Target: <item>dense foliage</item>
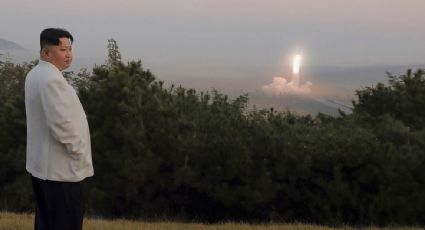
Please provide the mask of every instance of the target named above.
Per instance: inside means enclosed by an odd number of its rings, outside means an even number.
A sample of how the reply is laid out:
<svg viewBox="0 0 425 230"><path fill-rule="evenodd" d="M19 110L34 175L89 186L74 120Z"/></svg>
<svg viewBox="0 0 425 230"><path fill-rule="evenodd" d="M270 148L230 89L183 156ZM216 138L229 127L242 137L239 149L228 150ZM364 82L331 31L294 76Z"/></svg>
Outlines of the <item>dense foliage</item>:
<svg viewBox="0 0 425 230"><path fill-rule="evenodd" d="M124 64L115 41L109 40L109 57L106 64L94 67L92 72L67 73L67 78L77 90L87 114L91 130L95 176L87 181L88 214L115 217L158 218L211 221L236 220L261 221L299 221L326 224L425 224L425 178L422 174L425 168L425 73L421 70L401 76L389 75L389 86L382 83L358 91L353 113L334 117L321 114L302 116L289 112L270 109L254 110L248 108L248 96L244 95L232 100L218 91L202 92L175 86L167 87L150 72L144 69L140 61ZM0 210L27 211L32 209L32 193L25 167L25 113L23 91L25 74L34 64L15 65L9 62L1 62L0 67L0 188Z"/></svg>
<svg viewBox="0 0 425 230"><path fill-rule="evenodd" d="M31 199L32 191L29 178L25 170L26 133L26 124L24 94L24 87L25 75L32 67L34 63L29 64L17 65L10 62L10 59L0 63L0 166L0 209L23 211L30 209L32 206Z"/></svg>

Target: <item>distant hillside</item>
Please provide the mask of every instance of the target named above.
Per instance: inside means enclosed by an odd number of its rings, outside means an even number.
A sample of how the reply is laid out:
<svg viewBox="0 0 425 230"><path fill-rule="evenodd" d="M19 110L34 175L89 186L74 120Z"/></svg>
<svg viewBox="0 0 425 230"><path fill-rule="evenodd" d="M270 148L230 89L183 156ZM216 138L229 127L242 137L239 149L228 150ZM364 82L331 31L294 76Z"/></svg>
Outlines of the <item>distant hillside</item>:
<svg viewBox="0 0 425 230"><path fill-rule="evenodd" d="M0 50L22 50L26 49L24 48L18 44L14 42L4 39L0 38Z"/></svg>
<svg viewBox="0 0 425 230"><path fill-rule="evenodd" d="M29 61L35 60L38 56L38 52L33 50L27 49L20 45L15 42L0 38L0 59L7 57L13 62L16 63L31 62Z"/></svg>
<svg viewBox="0 0 425 230"><path fill-rule="evenodd" d="M347 113L351 113L351 106L349 102L341 102L335 99L331 98L317 97L310 95L293 95L289 94L281 96L269 96L264 94L260 92L254 92L248 93L250 105L260 109L273 107L276 110L289 110L301 114L310 114L314 115L318 113L322 113L330 115L335 116L339 115L338 109L339 109Z"/></svg>

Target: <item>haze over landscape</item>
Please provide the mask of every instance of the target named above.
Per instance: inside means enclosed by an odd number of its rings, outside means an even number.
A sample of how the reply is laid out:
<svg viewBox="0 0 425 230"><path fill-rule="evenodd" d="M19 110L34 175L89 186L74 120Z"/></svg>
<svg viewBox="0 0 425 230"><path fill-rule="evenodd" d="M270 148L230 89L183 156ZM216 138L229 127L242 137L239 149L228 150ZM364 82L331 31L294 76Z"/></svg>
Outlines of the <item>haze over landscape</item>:
<svg viewBox="0 0 425 230"><path fill-rule="evenodd" d="M173 83L202 90L208 90L214 87L232 96L248 92L252 104L262 107L290 108L302 112L321 112L332 113L340 104L349 105L356 89L386 81L386 71L402 75L407 69L425 68L425 37L423 9L425 9L425 1L417 0L396 1L380 0L339 1L335 0L309 1L268 0L264 1L244 0L216 1L209 0L165 1L143 1L129 0L124 2L110 1L64 1L42 0L37 2L26 0L19 1L1 0L0 17L2 24L0 30L0 53L8 53L15 62L27 61L37 58L39 46L38 36L42 29L49 27L60 27L68 29L75 36L73 70L92 67L95 63L102 64L106 60L108 38L116 38L124 60L141 59L145 68L149 69L160 79L169 84ZM264 87L291 79L292 73L291 60L295 54L302 54L300 85L311 82L311 93L302 96L285 93L272 95L263 92Z"/></svg>

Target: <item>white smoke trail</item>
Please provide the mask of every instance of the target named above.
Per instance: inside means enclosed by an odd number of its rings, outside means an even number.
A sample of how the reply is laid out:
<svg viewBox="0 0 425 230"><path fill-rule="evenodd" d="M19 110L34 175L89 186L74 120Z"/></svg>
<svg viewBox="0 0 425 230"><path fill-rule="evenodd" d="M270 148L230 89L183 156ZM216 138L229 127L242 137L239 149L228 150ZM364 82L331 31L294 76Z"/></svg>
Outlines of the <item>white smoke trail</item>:
<svg viewBox="0 0 425 230"><path fill-rule="evenodd" d="M310 82L309 81L302 85L297 84L297 83L292 81L288 82L284 77L280 76L277 76L273 78L273 82L269 84L262 87L263 92L264 92L269 95L280 96L278 95L291 94L309 94L311 91L312 83Z"/></svg>
<svg viewBox="0 0 425 230"><path fill-rule="evenodd" d="M302 85L300 85L300 77L301 55L297 54L294 58L292 63L293 65L293 72L292 76L291 81L288 82L285 78L281 76L277 76L273 78L273 82L269 84L262 87L262 89L266 94L278 96L284 94L307 94L311 92L312 83L309 81Z"/></svg>

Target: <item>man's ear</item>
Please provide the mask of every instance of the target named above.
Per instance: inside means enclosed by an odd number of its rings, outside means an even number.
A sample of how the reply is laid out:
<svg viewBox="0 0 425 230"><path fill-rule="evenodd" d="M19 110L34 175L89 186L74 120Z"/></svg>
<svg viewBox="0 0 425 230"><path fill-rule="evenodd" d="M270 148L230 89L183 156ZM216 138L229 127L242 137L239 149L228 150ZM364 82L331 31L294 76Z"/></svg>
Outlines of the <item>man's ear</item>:
<svg viewBox="0 0 425 230"><path fill-rule="evenodd" d="M41 57L43 57L45 59L49 59L50 57L50 53L48 49L48 48L45 47L41 49L40 53Z"/></svg>

